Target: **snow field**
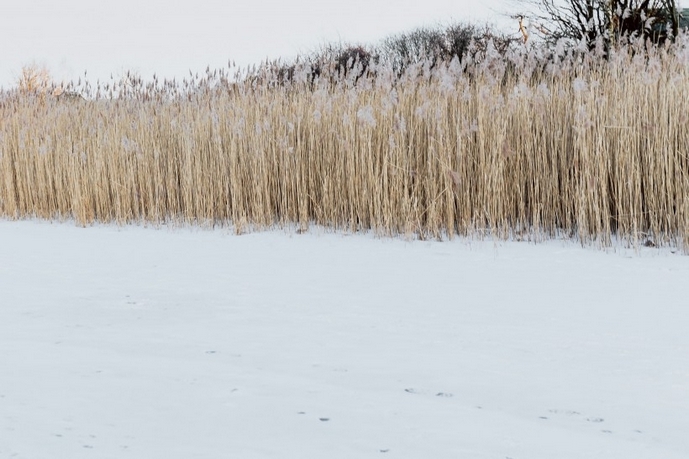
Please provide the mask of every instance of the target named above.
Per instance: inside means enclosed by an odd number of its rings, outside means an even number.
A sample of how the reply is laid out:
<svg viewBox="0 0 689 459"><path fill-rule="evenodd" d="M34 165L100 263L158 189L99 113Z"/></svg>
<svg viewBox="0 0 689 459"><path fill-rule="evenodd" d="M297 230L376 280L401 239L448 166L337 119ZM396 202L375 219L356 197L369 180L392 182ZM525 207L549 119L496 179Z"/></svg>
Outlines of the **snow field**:
<svg viewBox="0 0 689 459"><path fill-rule="evenodd" d="M485 241L413 242L313 231L303 236L276 231L234 236L231 231L103 226L80 228L68 224L0 221L0 456L4 458L359 458L374 457L409 458L686 458L689 447L689 336L685 330L689 319L689 258L664 249L598 251L560 240L539 244Z"/></svg>

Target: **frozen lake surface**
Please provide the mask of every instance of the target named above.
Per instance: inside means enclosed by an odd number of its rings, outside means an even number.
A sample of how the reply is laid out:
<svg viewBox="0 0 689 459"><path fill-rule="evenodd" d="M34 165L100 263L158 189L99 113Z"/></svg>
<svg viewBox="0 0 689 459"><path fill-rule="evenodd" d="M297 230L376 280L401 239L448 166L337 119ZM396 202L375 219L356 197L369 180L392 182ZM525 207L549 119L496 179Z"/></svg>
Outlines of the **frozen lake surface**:
<svg viewBox="0 0 689 459"><path fill-rule="evenodd" d="M328 233L317 229L301 236L280 230L236 236L228 230L209 230L100 226L79 229L70 223L0 221L0 457L5 458L331 458L612 458L685 459L689 450L689 301L689 258L664 249L599 251L561 240L539 244L485 241L418 242Z"/></svg>

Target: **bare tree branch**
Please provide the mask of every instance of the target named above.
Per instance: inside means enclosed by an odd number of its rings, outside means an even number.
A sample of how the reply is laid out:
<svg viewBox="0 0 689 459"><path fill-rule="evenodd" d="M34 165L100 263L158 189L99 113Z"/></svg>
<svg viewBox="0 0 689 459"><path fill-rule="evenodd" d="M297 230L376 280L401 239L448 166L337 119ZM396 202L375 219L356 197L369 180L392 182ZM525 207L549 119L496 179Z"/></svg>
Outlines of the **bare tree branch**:
<svg viewBox="0 0 689 459"><path fill-rule="evenodd" d="M515 0L527 10L519 14L530 19L532 23L536 23L535 31L540 32L547 40L570 39L578 42L585 41L591 50L598 39L602 38L607 49L624 36L638 36L660 43L668 39L674 39L679 31L679 19L676 0ZM549 34L543 34L541 30L548 30ZM527 30L523 34L530 35L531 31Z"/></svg>

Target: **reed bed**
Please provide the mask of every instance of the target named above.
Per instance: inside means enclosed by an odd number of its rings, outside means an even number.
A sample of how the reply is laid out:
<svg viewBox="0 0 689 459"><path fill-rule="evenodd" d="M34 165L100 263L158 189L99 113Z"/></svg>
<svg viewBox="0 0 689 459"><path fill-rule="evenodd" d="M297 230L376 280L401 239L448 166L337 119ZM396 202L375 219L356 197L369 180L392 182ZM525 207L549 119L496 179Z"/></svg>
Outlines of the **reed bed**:
<svg viewBox="0 0 689 459"><path fill-rule="evenodd" d="M428 62L412 65L400 78L382 63L361 77L326 74L312 81L307 69L297 70L292 81L277 81L277 75L254 70L251 77L233 78L219 70L190 81L101 86L85 99L70 99L8 91L0 95L0 215L11 218L73 218L84 225L94 222L178 222L233 226L238 232L272 226L296 226L303 231L313 224L349 231L372 230L380 234L443 238L464 235L541 238L564 234L588 242L610 243L613 238L689 247L689 55L685 38L668 48L645 48L639 43L617 49L608 58L569 51L543 57L538 49L518 49L499 56L490 47L481 55L434 65Z"/></svg>

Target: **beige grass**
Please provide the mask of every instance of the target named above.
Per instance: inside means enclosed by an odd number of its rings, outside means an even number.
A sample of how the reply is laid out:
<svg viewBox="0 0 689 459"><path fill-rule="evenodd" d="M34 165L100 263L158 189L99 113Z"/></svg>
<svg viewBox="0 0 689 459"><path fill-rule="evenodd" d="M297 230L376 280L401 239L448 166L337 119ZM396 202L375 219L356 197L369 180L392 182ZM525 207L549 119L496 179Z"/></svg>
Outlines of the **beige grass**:
<svg viewBox="0 0 689 459"><path fill-rule="evenodd" d="M0 214L8 217L73 218L84 225L95 221L134 222L180 221L207 224L233 224L239 232L251 227L297 224L303 230L313 223L346 230L372 229L379 233L444 237L469 234L540 237L564 234L608 244L615 235L630 240L689 246L689 73L685 47L672 52L623 50L610 60L563 58L561 63L543 72L533 72L534 56L525 52L511 56L518 70L505 74L505 60L488 56L461 72L456 63L431 70L419 67L395 84L380 67L377 79L324 83L314 89L305 84L278 86L265 82L229 83L225 75L209 74L194 82L98 88L102 97L85 100L62 100L7 93L0 97ZM114 99L106 97L113 91L129 91Z"/></svg>

